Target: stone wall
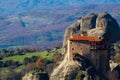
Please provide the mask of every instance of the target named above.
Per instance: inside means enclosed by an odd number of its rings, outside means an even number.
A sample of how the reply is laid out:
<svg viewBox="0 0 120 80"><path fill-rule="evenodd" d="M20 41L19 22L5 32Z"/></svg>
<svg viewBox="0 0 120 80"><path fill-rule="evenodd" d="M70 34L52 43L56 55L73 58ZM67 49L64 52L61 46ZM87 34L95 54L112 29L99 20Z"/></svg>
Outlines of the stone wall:
<svg viewBox="0 0 120 80"><path fill-rule="evenodd" d="M90 55L90 43L87 41L70 41L68 44L70 45L68 47L70 48L69 55L70 53L70 58L73 59L73 55L72 57L73 53L79 53L81 55L85 55L83 56Z"/></svg>

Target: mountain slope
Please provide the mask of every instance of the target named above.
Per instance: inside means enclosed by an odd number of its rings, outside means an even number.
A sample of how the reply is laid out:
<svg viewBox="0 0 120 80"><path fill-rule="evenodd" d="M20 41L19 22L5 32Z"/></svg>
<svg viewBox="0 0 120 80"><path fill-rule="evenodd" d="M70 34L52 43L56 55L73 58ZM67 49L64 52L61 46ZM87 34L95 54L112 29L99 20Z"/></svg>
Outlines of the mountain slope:
<svg viewBox="0 0 120 80"><path fill-rule="evenodd" d="M22 12L31 10L36 9L52 8L60 7L71 6L77 6L83 4L94 4L92 3L97 4L111 4L120 3L120 0L98 0L100 1L96 0L89 0L91 1L87 0L46 0L48 1L44 0L1 0L0 3L0 9L1 15L7 15L11 14L20 13Z"/></svg>
<svg viewBox="0 0 120 80"><path fill-rule="evenodd" d="M85 15L89 13L96 12L96 13L103 12L109 12L118 22L120 25L120 14L119 9L120 11L120 5L118 4L110 5L112 4L103 5L99 4L101 5L84 5L73 7L56 8L52 9L38 10L30 10L32 11L22 13L18 15L15 15L3 17L0 18L0 48L6 48L15 46L35 46L39 47L38 46L43 48L47 48L55 46L55 44L60 42L63 40L63 36L65 29L68 25L72 23L80 17L80 16Z"/></svg>

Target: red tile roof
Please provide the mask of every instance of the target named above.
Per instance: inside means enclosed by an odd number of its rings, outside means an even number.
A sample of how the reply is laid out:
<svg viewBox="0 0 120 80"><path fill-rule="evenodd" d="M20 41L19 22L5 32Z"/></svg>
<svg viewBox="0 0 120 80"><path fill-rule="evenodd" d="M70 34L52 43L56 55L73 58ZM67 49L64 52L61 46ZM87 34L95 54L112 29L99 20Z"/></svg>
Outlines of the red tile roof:
<svg viewBox="0 0 120 80"><path fill-rule="evenodd" d="M67 40L74 41L74 40L81 41L81 40L84 41L96 42L100 42L101 40L101 39L89 36L75 36L71 37Z"/></svg>

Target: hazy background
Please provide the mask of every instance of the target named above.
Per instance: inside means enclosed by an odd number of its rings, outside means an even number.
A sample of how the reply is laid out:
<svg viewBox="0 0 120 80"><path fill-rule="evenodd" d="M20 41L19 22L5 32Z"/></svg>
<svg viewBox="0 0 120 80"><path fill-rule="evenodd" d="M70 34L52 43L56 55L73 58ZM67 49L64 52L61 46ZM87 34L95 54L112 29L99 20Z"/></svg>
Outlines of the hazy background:
<svg viewBox="0 0 120 80"><path fill-rule="evenodd" d="M64 32L67 26L68 26L75 21L81 16L85 15L89 13L94 13L107 12L111 14L118 22L120 25L120 0L0 0L0 48L23 47L21 46L32 46L38 48L38 47L43 49L47 48L51 48L56 46L57 45L62 43L63 37Z"/></svg>

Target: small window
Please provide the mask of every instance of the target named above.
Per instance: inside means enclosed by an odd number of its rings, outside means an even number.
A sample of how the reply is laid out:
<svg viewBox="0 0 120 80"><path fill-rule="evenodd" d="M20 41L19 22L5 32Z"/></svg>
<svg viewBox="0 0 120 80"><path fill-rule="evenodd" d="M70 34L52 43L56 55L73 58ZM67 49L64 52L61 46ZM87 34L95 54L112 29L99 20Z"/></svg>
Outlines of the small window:
<svg viewBox="0 0 120 80"><path fill-rule="evenodd" d="M71 49L74 50L74 48Z"/></svg>

